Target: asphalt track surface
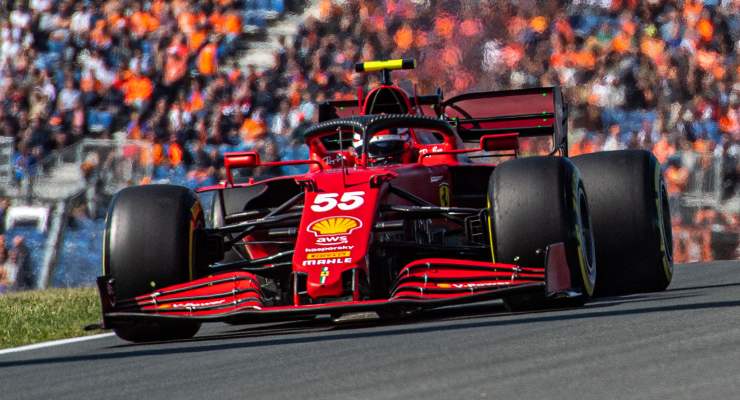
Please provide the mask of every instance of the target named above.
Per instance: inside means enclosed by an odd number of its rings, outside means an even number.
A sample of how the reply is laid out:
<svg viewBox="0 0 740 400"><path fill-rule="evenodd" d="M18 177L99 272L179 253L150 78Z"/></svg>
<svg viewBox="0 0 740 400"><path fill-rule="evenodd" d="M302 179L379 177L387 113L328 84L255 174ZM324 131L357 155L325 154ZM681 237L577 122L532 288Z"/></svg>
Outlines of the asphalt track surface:
<svg viewBox="0 0 740 400"><path fill-rule="evenodd" d="M399 324L365 323L335 326L325 321L250 326L206 325L194 340L131 346L114 337L0 356L0 399L302 399L456 399L460 398L577 399L740 399L740 261L678 265L672 285L666 292L601 299L579 309L520 314L506 313L498 302L430 312L420 318Z"/></svg>

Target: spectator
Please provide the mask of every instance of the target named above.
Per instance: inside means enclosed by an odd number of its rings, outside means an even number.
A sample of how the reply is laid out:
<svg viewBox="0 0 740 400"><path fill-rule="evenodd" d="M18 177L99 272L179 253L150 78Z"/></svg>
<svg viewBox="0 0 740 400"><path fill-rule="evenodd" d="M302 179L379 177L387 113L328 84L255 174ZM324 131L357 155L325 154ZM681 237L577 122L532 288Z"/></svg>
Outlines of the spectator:
<svg viewBox="0 0 740 400"><path fill-rule="evenodd" d="M681 160L677 157L672 157L668 163L668 167L665 171L665 175L666 189L668 193L671 212L671 214L678 214L679 210L679 196L686 190L689 176L689 171L681 165Z"/></svg>
<svg viewBox="0 0 740 400"><path fill-rule="evenodd" d="M81 97L80 91L77 89L75 81L70 77L65 80L64 88L59 92L57 107L57 111L63 113L70 112L78 103Z"/></svg>
<svg viewBox="0 0 740 400"><path fill-rule="evenodd" d="M26 290L36 288L36 279L34 271L31 264L30 253L23 236L18 235L13 238L12 246L8 256L8 263L12 264L16 270L15 288L19 290Z"/></svg>
<svg viewBox="0 0 740 400"><path fill-rule="evenodd" d="M0 233L0 293L6 292L13 288L16 278L16 273L15 266L9 262L8 251L6 245L5 235Z"/></svg>
<svg viewBox="0 0 740 400"><path fill-rule="evenodd" d="M626 148L621 141L620 130L620 126L617 124L613 124L609 129L609 134L604 144L603 150L607 151L620 150Z"/></svg>
<svg viewBox="0 0 740 400"><path fill-rule="evenodd" d="M6 220L8 209L10 205L9 199L4 197L0 199L0 235L4 234L6 230ZM3 238L3 245L4 243L4 236Z"/></svg>

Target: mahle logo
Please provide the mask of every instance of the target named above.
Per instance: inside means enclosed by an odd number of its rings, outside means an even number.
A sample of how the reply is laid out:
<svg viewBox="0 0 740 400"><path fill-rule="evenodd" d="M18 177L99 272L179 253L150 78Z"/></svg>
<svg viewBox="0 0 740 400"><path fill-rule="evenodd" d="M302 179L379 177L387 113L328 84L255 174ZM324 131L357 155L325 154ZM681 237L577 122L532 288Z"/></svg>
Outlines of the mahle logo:
<svg viewBox="0 0 740 400"><path fill-rule="evenodd" d="M328 217L320 219L311 223L307 228L308 231L314 233L317 237L322 236L347 235L352 233L356 229L362 227L362 223L358 218L347 216L340 216L336 217Z"/></svg>

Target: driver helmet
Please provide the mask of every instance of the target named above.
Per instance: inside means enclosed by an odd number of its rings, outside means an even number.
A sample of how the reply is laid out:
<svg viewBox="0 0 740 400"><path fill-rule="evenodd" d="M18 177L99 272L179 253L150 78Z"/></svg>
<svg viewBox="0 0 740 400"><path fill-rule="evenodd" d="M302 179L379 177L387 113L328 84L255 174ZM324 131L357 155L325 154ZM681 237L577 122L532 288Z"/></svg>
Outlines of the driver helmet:
<svg viewBox="0 0 740 400"><path fill-rule="evenodd" d="M396 159L400 161L401 157L407 148L410 141L410 136L408 128L391 128L374 133L368 141L367 149L369 158L376 160L387 160ZM353 137L353 145L358 156L362 155L362 135L356 132Z"/></svg>

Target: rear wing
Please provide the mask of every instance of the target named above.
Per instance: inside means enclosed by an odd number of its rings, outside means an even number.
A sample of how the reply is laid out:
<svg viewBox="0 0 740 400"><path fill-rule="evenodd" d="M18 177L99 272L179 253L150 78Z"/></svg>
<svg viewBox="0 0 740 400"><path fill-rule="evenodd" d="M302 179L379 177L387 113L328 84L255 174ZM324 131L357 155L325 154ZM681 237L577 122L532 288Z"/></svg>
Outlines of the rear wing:
<svg viewBox="0 0 740 400"><path fill-rule="evenodd" d="M567 108L562 98L560 87L544 87L538 88L485 92L468 93L457 96L443 102L438 110L441 115L445 115L456 127L459 135L465 142L478 142L483 135L518 133L519 137L551 136L553 144L552 152L561 151L563 156L567 156Z"/></svg>

